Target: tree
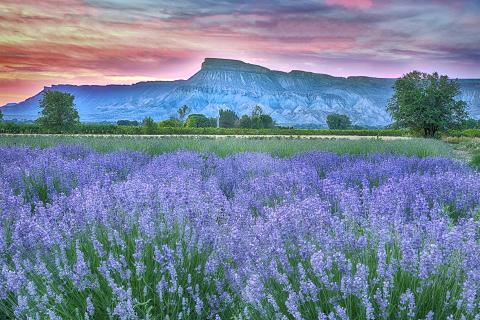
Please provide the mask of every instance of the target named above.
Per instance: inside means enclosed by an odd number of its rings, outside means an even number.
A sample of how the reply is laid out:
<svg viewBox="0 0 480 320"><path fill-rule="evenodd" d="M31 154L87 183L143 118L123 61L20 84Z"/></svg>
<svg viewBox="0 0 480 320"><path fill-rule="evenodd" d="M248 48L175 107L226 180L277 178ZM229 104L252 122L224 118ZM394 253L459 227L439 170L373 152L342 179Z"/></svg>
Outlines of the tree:
<svg viewBox="0 0 480 320"><path fill-rule="evenodd" d="M479 129L480 127L480 120L478 120L471 118L469 118L465 120L458 126L458 129L462 130L469 129Z"/></svg>
<svg viewBox="0 0 480 320"><path fill-rule="evenodd" d="M186 115L190 112L190 108L186 105L183 105L177 109L177 112L179 116L180 121L183 121Z"/></svg>
<svg viewBox="0 0 480 320"><path fill-rule="evenodd" d="M182 127L183 124L182 123L179 119L173 118L169 118L171 119L164 120L159 122L158 126L161 127Z"/></svg>
<svg viewBox="0 0 480 320"><path fill-rule="evenodd" d="M211 120L204 115L202 114L190 114L186 120L185 125L187 127L211 127L212 125Z"/></svg>
<svg viewBox="0 0 480 320"><path fill-rule="evenodd" d="M275 122L273 120L271 116L264 114L264 113L261 107L257 105L252 111L251 120L251 128L272 128L275 126Z"/></svg>
<svg viewBox="0 0 480 320"><path fill-rule="evenodd" d="M326 121L329 129L346 129L350 127L351 126L351 122L348 116L346 115L336 113L332 113L327 116Z"/></svg>
<svg viewBox="0 0 480 320"><path fill-rule="evenodd" d="M444 75L441 76L436 72L432 74L423 73L418 71L413 71L396 80L393 87L394 93L387 106L387 109L395 120L402 125L423 132L424 136L433 137L440 130L446 130L455 126L463 122L466 118L467 114L465 110L466 106L466 102L454 99L461 93L459 83L454 80L449 80L448 76Z"/></svg>
<svg viewBox="0 0 480 320"><path fill-rule="evenodd" d="M3 120L3 114L1 110L0 111L0 122L4 121Z"/></svg>
<svg viewBox="0 0 480 320"><path fill-rule="evenodd" d="M252 118L257 117L258 117L264 114L262 108L258 105L256 105L252 111Z"/></svg>
<svg viewBox="0 0 480 320"><path fill-rule="evenodd" d="M47 127L60 128L65 128L73 125L79 123L79 115L74 105L74 96L68 93L57 91L46 91L40 103L40 108L42 109L40 118L38 120L39 123Z"/></svg>
<svg viewBox="0 0 480 320"><path fill-rule="evenodd" d="M263 114L258 117L256 117L252 118L252 127L259 128L272 128L276 125L275 124L271 116L264 114Z"/></svg>
<svg viewBox="0 0 480 320"><path fill-rule="evenodd" d="M133 120L118 120L117 123L117 125L122 126L138 126L139 124L139 122L135 120L131 121Z"/></svg>
<svg viewBox="0 0 480 320"><path fill-rule="evenodd" d="M155 133L156 125L154 121L151 117L146 117L143 121L143 126L144 126L146 130L145 130L147 134L153 134Z"/></svg>
<svg viewBox="0 0 480 320"><path fill-rule="evenodd" d="M242 128L251 128L252 124L251 122L251 118L247 115L244 115L240 118L239 123L239 127Z"/></svg>
<svg viewBox="0 0 480 320"><path fill-rule="evenodd" d="M237 114L233 111L228 109L221 109L219 112L219 126L225 128L234 128L239 118Z"/></svg>
<svg viewBox="0 0 480 320"><path fill-rule="evenodd" d="M211 127L216 128L217 126L217 119L219 118L211 117L209 119L208 117L209 123L208 127Z"/></svg>

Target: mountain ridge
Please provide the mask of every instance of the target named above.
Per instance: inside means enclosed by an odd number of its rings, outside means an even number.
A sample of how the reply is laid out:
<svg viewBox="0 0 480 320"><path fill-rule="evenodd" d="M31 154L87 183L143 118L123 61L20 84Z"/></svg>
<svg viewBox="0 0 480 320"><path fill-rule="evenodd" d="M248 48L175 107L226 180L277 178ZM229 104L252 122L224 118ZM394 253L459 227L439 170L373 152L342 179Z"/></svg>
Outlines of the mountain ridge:
<svg viewBox="0 0 480 320"><path fill-rule="evenodd" d="M230 108L240 115L248 113L257 103L280 124L292 126L325 126L325 117L332 112L347 114L355 124L371 126L384 126L392 121L385 109L386 103L393 93L394 78L380 78L361 76L340 77L300 70L278 71L237 60L214 58L206 58L199 71L186 80L162 81L144 81L129 85L120 84L100 85L73 85L65 84L48 86L35 95L21 102L0 107L6 119L34 120L40 111L38 105L44 91L54 90L69 92L75 96L75 103L82 121L90 122L113 121L122 119L137 120L150 116L157 120L165 119L176 114L176 109L180 106L186 104L196 113L203 113L209 116L215 116L220 108ZM480 118L480 79L459 79L463 95L460 97L468 102L470 115L476 118Z"/></svg>

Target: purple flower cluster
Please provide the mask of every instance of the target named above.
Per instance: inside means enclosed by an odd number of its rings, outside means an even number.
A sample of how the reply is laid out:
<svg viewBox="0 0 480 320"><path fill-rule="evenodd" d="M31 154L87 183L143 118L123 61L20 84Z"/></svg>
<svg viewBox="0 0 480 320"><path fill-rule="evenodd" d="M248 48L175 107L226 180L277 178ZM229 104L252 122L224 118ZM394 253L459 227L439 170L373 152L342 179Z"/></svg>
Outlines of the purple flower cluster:
<svg viewBox="0 0 480 320"><path fill-rule="evenodd" d="M421 158L379 154L358 156L311 152L282 159L259 153L236 154L223 158L210 154L182 151L153 156L127 151L104 155L80 146L60 146L48 149L2 147L0 162L0 313L19 318L50 318L189 319L252 319L478 319L480 311L480 175L461 163L446 158Z"/></svg>

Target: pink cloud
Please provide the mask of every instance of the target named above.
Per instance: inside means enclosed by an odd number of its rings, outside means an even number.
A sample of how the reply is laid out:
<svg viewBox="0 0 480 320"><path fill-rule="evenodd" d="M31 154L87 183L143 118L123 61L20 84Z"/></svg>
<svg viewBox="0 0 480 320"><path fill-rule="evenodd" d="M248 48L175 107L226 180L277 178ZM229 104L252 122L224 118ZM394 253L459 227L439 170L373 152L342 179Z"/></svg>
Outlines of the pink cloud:
<svg viewBox="0 0 480 320"><path fill-rule="evenodd" d="M430 11L411 5L397 6L392 2L382 7L371 0L325 0L330 7L325 9L324 2L308 1L286 6L262 6L263 1L252 7L230 5L207 9L200 7L192 0L188 6L179 11L169 10L163 6L161 12L140 5L134 8L116 7L115 2L108 6L94 5L98 0L54 0L34 1L0 0L0 31L0 103L21 100L33 94L42 87L58 83L88 84L130 83L146 79L169 79L188 78L198 70L204 57L213 57L238 59L285 71L295 69L339 75L398 76L412 68L421 69L424 65L447 71L453 76L478 77L478 53L477 12L458 9L457 14L436 0L425 0L430 3Z"/></svg>
<svg viewBox="0 0 480 320"><path fill-rule="evenodd" d="M329 5L341 6L346 8L349 9L367 9L373 6L373 1L371 0L326 0L326 4Z"/></svg>

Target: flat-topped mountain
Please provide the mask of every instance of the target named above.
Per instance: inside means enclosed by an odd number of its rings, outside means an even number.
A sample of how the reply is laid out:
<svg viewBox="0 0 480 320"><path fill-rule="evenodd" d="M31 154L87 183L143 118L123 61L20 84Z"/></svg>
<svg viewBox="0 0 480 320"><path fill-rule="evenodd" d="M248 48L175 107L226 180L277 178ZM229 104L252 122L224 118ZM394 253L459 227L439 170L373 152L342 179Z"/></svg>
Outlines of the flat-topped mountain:
<svg viewBox="0 0 480 320"><path fill-rule="evenodd" d="M374 126L387 125L391 120L385 109L388 100L393 94L392 86L395 79L364 77L339 77L296 70L289 72L274 71L264 67L234 60L206 58L199 71L187 80L142 82L131 85L109 85L105 86L89 85L54 85L43 90L34 96L20 103L9 104L1 108L5 119L32 120L37 118L40 110L38 105L44 91L55 90L72 93L75 97L75 103L82 121L97 122L123 119L140 120L147 116L151 116L156 120L165 119L175 114L178 107L185 104L194 112L216 117L219 108L229 108L240 114L249 113L254 106L258 104L280 124L296 126L309 125L324 126L326 116L333 112L347 114L355 124ZM468 103L471 116L480 119L480 79L461 79L462 99Z"/></svg>

